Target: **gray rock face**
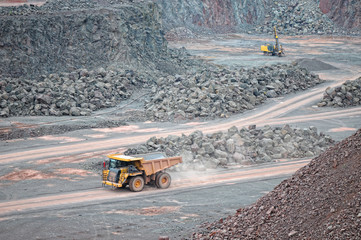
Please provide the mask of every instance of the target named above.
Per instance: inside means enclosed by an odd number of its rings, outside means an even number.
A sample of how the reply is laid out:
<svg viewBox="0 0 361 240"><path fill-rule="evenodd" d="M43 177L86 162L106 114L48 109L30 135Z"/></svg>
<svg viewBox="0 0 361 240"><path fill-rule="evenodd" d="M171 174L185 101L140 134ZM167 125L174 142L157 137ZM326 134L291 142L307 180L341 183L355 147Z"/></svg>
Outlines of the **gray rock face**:
<svg viewBox="0 0 361 240"><path fill-rule="evenodd" d="M269 4L266 5L268 9L265 19L265 23L255 27L255 32L264 33L272 34L274 26L277 26L277 30L284 35L298 35L321 34L330 34L340 31L328 17L322 13L318 6L317 1L269 1Z"/></svg>
<svg viewBox="0 0 361 240"><path fill-rule="evenodd" d="M173 73L182 68L182 51L168 49L161 26L158 8L156 4L149 2L134 2L130 4L129 1L111 1L58 0L51 1L40 7L32 6L0 8L0 76L35 78L40 74L68 72L83 68L90 69L109 66L113 69L140 69Z"/></svg>
<svg viewBox="0 0 361 240"><path fill-rule="evenodd" d="M162 16L165 28L168 31L167 38L171 39L184 37L191 38L198 34L213 32L232 32L263 33L272 34L275 25L281 34L288 35L330 34L337 33L343 33L360 34L360 28L349 29L337 27L331 19L320 10L319 5L319 1L305 0L281 0L277 1L269 0L255 0L251 1L245 0L204 0L200 1L194 0L173 1L165 0L152 0L157 3L162 11ZM352 12L357 13L357 10L352 11L352 7L357 7L359 4L355 1L348 1L346 8ZM333 9L336 13L333 19L337 22L338 18L344 18L344 11Z"/></svg>
<svg viewBox="0 0 361 240"><path fill-rule="evenodd" d="M178 77L170 76L165 78L161 78L153 92L155 93L145 105L147 115L150 120L175 121L187 119L202 118L227 117L232 114L239 113L253 108L258 105L266 101L267 98L274 98L292 92L309 88L323 81L320 78L295 64L293 65L278 65L247 69L231 70L224 68L210 68Z"/></svg>
<svg viewBox="0 0 361 240"><path fill-rule="evenodd" d="M186 32L202 32L207 30L211 30L219 32L234 31L237 29L245 28L253 24L261 24L265 16L264 0L256 0L252 1L242 0L225 0L221 1L217 0L205 0L201 1L191 0L176 1L160 0L153 0L158 4L162 11L162 16L165 27L170 33L168 37L172 38L176 34L178 39Z"/></svg>
<svg viewBox="0 0 361 240"><path fill-rule="evenodd" d="M331 106L332 107L342 107L357 106L361 105L361 77L352 81L347 81L340 86L339 87L331 88L327 88L324 93L323 98L318 104L319 107Z"/></svg>
<svg viewBox="0 0 361 240"><path fill-rule="evenodd" d="M230 128L227 132L219 132L205 135L198 131L191 134L189 136L183 135L181 137L153 138L135 148L128 149L124 154L140 154L157 151L161 151L172 154L167 156L184 155L183 162L178 168L183 169L192 169L226 167L236 164L240 164L244 165L274 161L283 158L289 158L312 157L319 154L335 142L332 139L322 133L318 134L315 127L304 129L291 128L288 124L282 127L273 127L268 126L258 129L250 129L243 128L239 130L235 127ZM235 132L232 136L228 134L230 131Z"/></svg>

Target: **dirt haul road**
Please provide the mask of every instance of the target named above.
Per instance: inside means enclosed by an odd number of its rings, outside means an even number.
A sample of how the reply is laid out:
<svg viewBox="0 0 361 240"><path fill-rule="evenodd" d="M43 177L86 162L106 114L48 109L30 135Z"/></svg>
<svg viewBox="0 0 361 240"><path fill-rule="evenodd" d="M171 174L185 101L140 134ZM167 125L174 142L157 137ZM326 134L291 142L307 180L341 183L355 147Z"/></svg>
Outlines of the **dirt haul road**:
<svg viewBox="0 0 361 240"><path fill-rule="evenodd" d="M223 39L200 41L206 48L202 51L198 50L193 53L206 58L216 54L215 62L223 60L225 64L233 65L238 61L246 66L274 61L286 62L301 57L321 59L339 69L318 71L321 77L329 81L312 89L272 100L254 110L228 118L206 122L202 121L179 124L146 122L110 129L101 129L81 130L61 135L6 141L0 143L0 239L47 239L51 238L80 239L88 238L97 239L155 239L162 234L177 239L186 232L191 232L193 228L205 221L213 221L232 213L240 207L250 204L270 190L282 180L307 163L310 159L288 159L272 164L202 172L176 172L172 174L174 180L171 188L163 191L149 187L140 193L132 193L125 189L114 190L100 188L100 176L90 168L103 159L106 154L123 151L130 146L141 143L153 136L162 136L188 134L196 130L208 133L225 130L235 125L239 128L253 124L258 126L290 124L297 127L315 126L339 141L361 127L361 107L339 109L314 107L321 98L326 87L338 85L347 80L352 80L361 75L359 68L361 62L359 49L355 40L318 38L300 39L287 39L287 43L292 47L286 58L277 58L267 57L247 51L236 51L244 40L256 48L260 40L236 36L227 36ZM190 49L199 46L199 41L184 44ZM332 49L331 53L325 49Z"/></svg>

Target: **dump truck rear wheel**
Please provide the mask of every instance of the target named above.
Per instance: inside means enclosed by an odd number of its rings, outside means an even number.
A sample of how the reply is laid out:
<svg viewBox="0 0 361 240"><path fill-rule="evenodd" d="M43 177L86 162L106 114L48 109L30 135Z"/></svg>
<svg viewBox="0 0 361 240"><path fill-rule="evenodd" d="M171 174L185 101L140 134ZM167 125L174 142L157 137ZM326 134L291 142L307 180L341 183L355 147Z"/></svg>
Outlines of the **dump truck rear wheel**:
<svg viewBox="0 0 361 240"><path fill-rule="evenodd" d="M157 177L156 184L158 188L160 188L164 189L169 187L171 183L171 178L169 174L167 173L163 173L161 174Z"/></svg>
<svg viewBox="0 0 361 240"><path fill-rule="evenodd" d="M143 177L139 176L137 176L133 178L129 181L129 187L131 191L136 192L142 191L144 187L144 181Z"/></svg>
<svg viewBox="0 0 361 240"><path fill-rule="evenodd" d="M164 172L158 172L155 177L155 182L154 182L156 187L160 188L158 184L160 175Z"/></svg>

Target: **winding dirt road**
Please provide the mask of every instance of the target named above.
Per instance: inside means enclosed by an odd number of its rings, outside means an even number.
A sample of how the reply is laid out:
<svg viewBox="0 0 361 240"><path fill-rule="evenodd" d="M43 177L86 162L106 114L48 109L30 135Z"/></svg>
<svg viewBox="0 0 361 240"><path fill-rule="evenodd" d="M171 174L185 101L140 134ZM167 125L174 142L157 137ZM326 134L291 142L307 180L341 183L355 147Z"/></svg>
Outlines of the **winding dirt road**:
<svg viewBox="0 0 361 240"><path fill-rule="evenodd" d="M173 135L189 134L197 130L209 133L226 130L233 126L238 127L291 124L300 127L314 126L339 140L352 133L361 126L361 107L356 107L341 109L315 107L327 87L333 87L347 80L352 80L361 75L357 62L340 63L335 60L335 64L339 68L347 64L347 71L324 72L320 75L329 81L312 89L273 100L253 110L227 118L206 122L193 122L181 124L165 123L140 123L117 128L84 130L68 133L61 137L51 136L2 142L0 148L0 239L72 238L74 235L80 238L111 239L143 239L147 236L171 235L177 239L175 234L202 222L220 217L233 211L241 205L249 204L272 189L280 181L308 163L311 159L287 159L271 164L205 172L172 173L174 180L170 189L160 191L150 186L140 193L132 193L125 189L115 190L100 187L100 176L89 171L73 172L69 170L79 168L79 164L85 164L92 160L97 163L108 153L124 151L128 147L142 143L153 136L162 137ZM124 216L124 213L142 212L142 209L156 209L169 206L167 213L159 213L159 218L149 218L142 214L135 216ZM16 180L9 180L6 176L25 170L24 176L17 176ZM297 39L298 49L305 49L305 44L312 44L308 40L303 44ZM330 40L334 44L345 50L345 45L341 42ZM113 222L119 223L122 227L117 230ZM39 230L40 226L46 226L47 230ZM17 235L10 234L17 229Z"/></svg>
<svg viewBox="0 0 361 240"><path fill-rule="evenodd" d="M60 146L42 146L36 149L18 151L11 153L5 153L0 155L0 164L6 166L10 164L18 164L24 162L31 163L35 160L43 164L48 164L70 158L74 158L78 161L98 156L104 155L110 151L125 149L129 146L140 143L152 136L165 137L171 134L175 135L188 134L196 130L200 130L209 133L219 131L226 130L232 126L243 127L253 124L261 125L275 125L304 122L323 120L333 120L341 118L357 117L361 120L361 107L354 108L304 114L292 116L285 115L290 112L295 111L304 106L308 106L320 98L324 90L320 88L292 97L283 101L278 101L270 104L262 109L253 111L253 113L246 117L239 116L219 122L215 123L210 122L197 125L188 124L175 130L164 128L160 133L148 132L134 136L130 132L126 134L121 134L121 137L103 140L87 141L78 143L64 144ZM135 196L147 196L151 191L146 191L137 194L125 192L120 195L113 191L107 191L103 189L95 189L88 191L83 191L40 197L4 202L0 202L0 215L9 213L38 208L69 204L77 204L92 201L99 201L114 200L114 198L131 198ZM168 191L176 191L179 189L200 187L200 185L213 184L224 182L283 175L289 175L306 164L310 160L297 160L286 163L288 165L279 164L258 169L247 170L241 169L232 173L213 174L195 178L187 178L180 175L178 180L173 183L173 187ZM182 183L187 181L187 185Z"/></svg>
<svg viewBox="0 0 361 240"><path fill-rule="evenodd" d="M174 129L174 125L168 128L156 128L156 132L148 131L144 128L144 133L141 133L141 125L137 125L136 129L140 129L140 134L133 134L134 128L127 130L122 130L129 127L123 127L112 129L112 132L116 132L120 129L124 133L110 139L80 142L81 143L64 144L61 146L51 147L45 146L38 149L21 151L23 150L19 149L13 153L0 154L0 164L12 162L46 159L53 157L66 156L77 154L82 154L91 152L92 154L87 154L87 158L105 153L105 150L110 151L125 149L130 146L141 143L153 136L160 137L165 137L169 135L174 135L189 134L196 130L202 131L205 133L211 133L219 131L224 131L233 126L240 128L255 124L259 126L270 125L278 125L313 121L342 118L357 117L361 116L361 107L356 107L349 109L345 109L322 112L317 112L293 116L286 116L287 113L296 111L302 107L310 105L322 97L324 88L317 88L310 91L283 101L278 102L271 104L263 110L259 111L254 111L246 117L240 115L221 121L200 123L196 125L186 124L176 127L179 129ZM339 85L339 83L329 85L332 87Z"/></svg>

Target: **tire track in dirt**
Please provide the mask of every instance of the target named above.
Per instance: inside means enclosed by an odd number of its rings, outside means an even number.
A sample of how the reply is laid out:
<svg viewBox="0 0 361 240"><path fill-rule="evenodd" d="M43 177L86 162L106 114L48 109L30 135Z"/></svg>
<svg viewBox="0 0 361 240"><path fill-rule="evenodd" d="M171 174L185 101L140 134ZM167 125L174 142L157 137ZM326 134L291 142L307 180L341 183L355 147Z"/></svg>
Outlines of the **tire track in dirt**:
<svg viewBox="0 0 361 240"><path fill-rule="evenodd" d="M216 185L220 184L250 180L255 179L267 178L291 174L308 163L311 159L302 159L286 162L282 162L271 165L272 164L267 164L259 166L240 169L230 172L216 172L207 176L198 177L190 176L174 180L171 188L163 190L148 188L141 192L137 193L131 192L127 190L123 191L119 190L111 191L111 188L106 188L102 189L98 188L91 190L45 196L4 202L0 202L0 216L16 212L22 212L37 209L42 209L54 206L67 205L71 205L80 203L102 201L102 202L109 201L116 199L123 199L147 196L153 193L157 194L186 189L201 187L207 185Z"/></svg>
<svg viewBox="0 0 361 240"><path fill-rule="evenodd" d="M141 143L152 136L165 137L171 134L174 135L189 134L196 130L202 131L205 133L212 133L222 130L226 130L232 126L243 127L254 124L259 125L278 125L288 123L302 122L329 119L334 119L340 117L356 116L361 115L361 108L346 109L329 112L316 113L312 114L280 118L276 118L291 111L299 109L299 108L315 101L320 98L324 90L320 88L292 98L271 107L266 110L257 113L251 116L234 120L229 120L223 123L215 123L213 122L197 126L183 126L183 129L171 130L164 129L163 132L152 133L146 132L140 135L135 136L123 135L123 137L106 140L102 140L87 142L65 144L61 146L38 149L0 155L0 165L12 162L36 160L53 157L66 157L70 155L79 154L110 149L117 149ZM331 87L337 86L340 83L333 83Z"/></svg>

